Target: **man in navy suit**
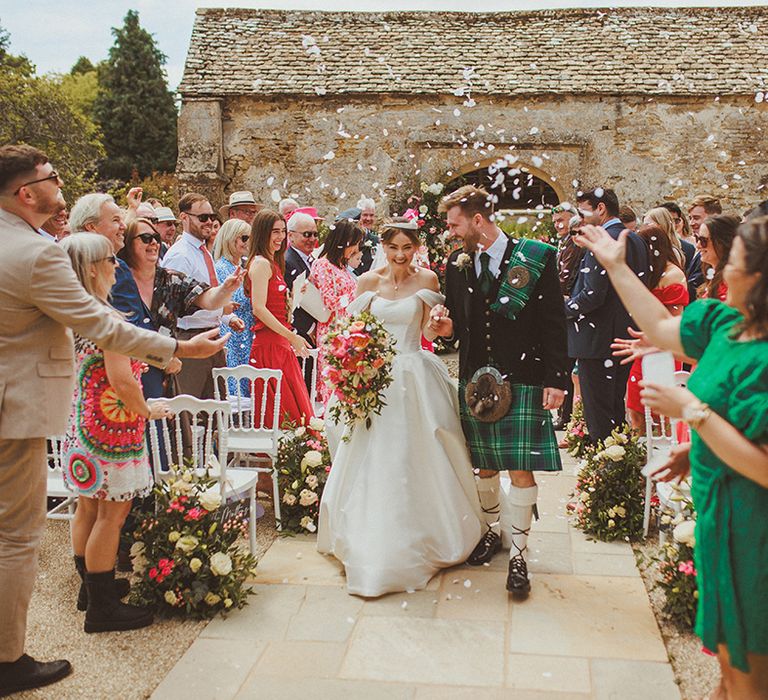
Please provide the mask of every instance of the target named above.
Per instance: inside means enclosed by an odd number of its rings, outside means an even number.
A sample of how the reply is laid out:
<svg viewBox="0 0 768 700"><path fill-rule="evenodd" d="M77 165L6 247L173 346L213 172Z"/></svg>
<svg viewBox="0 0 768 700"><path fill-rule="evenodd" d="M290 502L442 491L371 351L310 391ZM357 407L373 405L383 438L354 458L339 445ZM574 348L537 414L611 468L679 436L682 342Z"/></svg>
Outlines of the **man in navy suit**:
<svg viewBox="0 0 768 700"><path fill-rule="evenodd" d="M295 209L288 220L287 224L289 243L285 256L285 280L290 291L295 281L303 272L309 277L311 266L314 261L313 252L318 244L317 219L317 210L311 207ZM293 326L297 333L306 339L312 347L316 347L315 337L316 321L310 314L300 307L294 311ZM309 390L311 390L312 359L308 358L305 363L305 381Z"/></svg>
<svg viewBox="0 0 768 700"><path fill-rule="evenodd" d="M627 327L632 325L632 320L612 286L604 270L591 253L587 252L584 256L570 297L565 302L568 325L568 356L577 359L583 406L590 439L594 442L607 438L613 429L625 422L625 395L630 366L621 364L613 357L610 345L616 337L628 337ZM579 194L576 201L585 224L600 225L616 240L625 228L619 218L619 201L612 189L597 188ZM646 245L636 233L630 231L627 242L627 264L643 280L648 279L648 253Z"/></svg>

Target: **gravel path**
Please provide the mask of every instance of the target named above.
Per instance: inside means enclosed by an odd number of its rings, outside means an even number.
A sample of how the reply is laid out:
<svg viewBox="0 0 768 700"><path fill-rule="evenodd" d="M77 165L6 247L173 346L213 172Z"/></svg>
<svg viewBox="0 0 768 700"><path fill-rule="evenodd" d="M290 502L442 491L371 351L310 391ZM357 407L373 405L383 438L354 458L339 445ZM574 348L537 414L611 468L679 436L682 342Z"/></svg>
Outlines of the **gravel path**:
<svg viewBox="0 0 768 700"><path fill-rule="evenodd" d="M147 698L196 638L206 623L196 621L162 620L147 628L130 632L89 634L83 632L84 613L77 612L75 604L79 581L72 562L68 523L61 521L48 521L42 544L39 572L29 611L26 653L42 660L68 658L75 670L68 678L53 686L18 694L13 697L40 700L81 700L85 698L114 698L120 700L136 700ZM257 525L257 556L261 557L276 537L271 504L263 502L266 512Z"/></svg>

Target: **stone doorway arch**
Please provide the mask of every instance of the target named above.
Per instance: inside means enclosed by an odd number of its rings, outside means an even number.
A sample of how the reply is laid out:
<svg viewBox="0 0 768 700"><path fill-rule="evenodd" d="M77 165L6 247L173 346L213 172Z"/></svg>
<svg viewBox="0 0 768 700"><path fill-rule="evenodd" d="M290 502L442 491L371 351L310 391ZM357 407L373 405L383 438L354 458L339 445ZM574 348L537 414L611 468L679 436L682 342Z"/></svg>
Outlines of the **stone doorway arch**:
<svg viewBox="0 0 768 700"><path fill-rule="evenodd" d="M450 192L463 185L470 184L482 187L498 197L497 210L524 210L547 209L557 204L565 199L558 183L537 166L521 162L513 157L503 157L469 164L459 169L446 184L446 191Z"/></svg>

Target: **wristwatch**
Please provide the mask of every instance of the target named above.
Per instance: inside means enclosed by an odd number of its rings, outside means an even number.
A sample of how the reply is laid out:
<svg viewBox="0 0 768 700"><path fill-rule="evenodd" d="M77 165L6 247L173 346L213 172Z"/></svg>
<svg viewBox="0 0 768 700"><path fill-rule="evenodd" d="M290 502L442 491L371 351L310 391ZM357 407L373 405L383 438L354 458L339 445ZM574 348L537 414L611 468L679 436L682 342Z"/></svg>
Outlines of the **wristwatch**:
<svg viewBox="0 0 768 700"><path fill-rule="evenodd" d="M708 405L696 399L682 407L682 420L686 422L693 430L698 430L701 425L710 415L712 411Z"/></svg>

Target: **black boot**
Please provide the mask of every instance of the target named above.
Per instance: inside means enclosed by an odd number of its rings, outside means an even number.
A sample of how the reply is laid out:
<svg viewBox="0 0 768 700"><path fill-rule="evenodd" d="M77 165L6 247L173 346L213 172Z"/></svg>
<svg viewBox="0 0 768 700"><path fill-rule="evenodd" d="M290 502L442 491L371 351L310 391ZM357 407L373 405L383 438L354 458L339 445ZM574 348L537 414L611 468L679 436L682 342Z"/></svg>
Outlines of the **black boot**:
<svg viewBox="0 0 768 700"><path fill-rule="evenodd" d="M72 668L69 662L65 660L61 660L49 662L39 662L24 653L20 658L13 662L6 662L0 663L0 697L4 697L13 693L45 686L62 679L71 673Z"/></svg>
<svg viewBox="0 0 768 700"><path fill-rule="evenodd" d="M523 556L520 554L510 559L506 586L507 590L515 597L524 598L528 596L531 588L528 576L527 565Z"/></svg>
<svg viewBox="0 0 768 700"><path fill-rule="evenodd" d="M80 612L87 610L88 600L87 588L85 584L85 575L86 571L85 564L85 557L76 555L74 557L76 569L81 579L81 584L78 592L77 603L77 608ZM126 579L114 578L114 591L117 598L120 599L125 598L130 592L130 582Z"/></svg>
<svg viewBox="0 0 768 700"><path fill-rule="evenodd" d="M465 562L471 566L480 566L491 561L494 555L499 552L502 546L501 536L492 531L489 527L486 533Z"/></svg>
<svg viewBox="0 0 768 700"><path fill-rule="evenodd" d="M88 594L88 605L85 618L84 631L88 633L111 631L121 631L142 628L153 623L153 613L147 608L133 606L122 603L114 594L114 579L115 573L114 569L107 572L93 573L86 572L85 578Z"/></svg>

